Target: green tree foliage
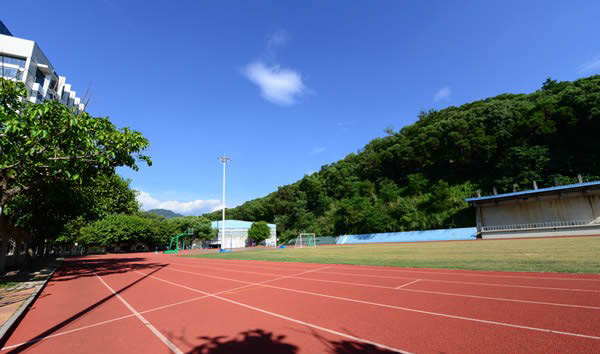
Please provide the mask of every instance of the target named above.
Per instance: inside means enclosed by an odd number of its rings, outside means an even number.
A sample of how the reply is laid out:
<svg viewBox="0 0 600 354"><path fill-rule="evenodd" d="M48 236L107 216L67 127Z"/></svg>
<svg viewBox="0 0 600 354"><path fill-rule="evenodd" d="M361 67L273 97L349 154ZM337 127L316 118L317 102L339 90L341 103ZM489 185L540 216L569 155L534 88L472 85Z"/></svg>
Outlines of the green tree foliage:
<svg viewBox="0 0 600 354"><path fill-rule="evenodd" d="M37 248L43 243L50 243L62 232L75 232L88 221L111 212L130 212L138 207L130 194L109 195L112 187L120 188L118 181L111 179L117 166L127 166L137 170L139 160L151 164L150 158L142 153L150 144L140 133L126 128L118 129L106 118L95 118L84 112L78 112L54 100L49 100L39 104L30 103L26 99L28 93L23 83L0 78L0 272L3 271L6 247L10 236L15 237L17 229L30 245L28 253L37 254L39 248L47 251L48 247ZM84 188L94 188L93 194Z"/></svg>
<svg viewBox="0 0 600 354"><path fill-rule="evenodd" d="M179 233L185 232L189 230L193 230L193 236L196 238L207 241L216 238L218 230L211 228L210 220L204 217L200 216L184 216L182 217L170 218L165 221L174 232Z"/></svg>
<svg viewBox="0 0 600 354"><path fill-rule="evenodd" d="M270 229L266 222L262 221L258 221L253 223L248 231L248 236L254 243L259 243L269 238L270 234Z"/></svg>
<svg viewBox="0 0 600 354"><path fill-rule="evenodd" d="M201 216L187 216L168 219L158 214L146 212L138 212L131 214L111 214L89 223L84 223L80 217L65 226L64 238L63 242L76 242L83 245L108 247L119 246L130 246L141 243L151 248L167 246L172 237L193 229L193 233L190 238L195 238L205 241L217 238L217 230L211 228L209 219Z"/></svg>
<svg viewBox="0 0 600 354"><path fill-rule="evenodd" d="M138 211L138 205L136 199L136 192L130 188L130 181L113 174L109 175L102 174L79 182L66 180L53 183L39 183L24 191L13 199L7 208L7 213L18 226L31 232L34 242L43 239L56 240L61 243L72 243L77 241L79 228L88 223L116 213L132 214Z"/></svg>
<svg viewBox="0 0 600 354"><path fill-rule="evenodd" d="M111 174L116 166L127 166L137 170L137 159L151 164L149 157L141 153L149 146L148 140L140 133L126 128L118 129L106 118L95 118L84 112L78 113L57 101L49 100L39 104L33 104L25 101L27 91L23 83L0 79L0 209L18 194L36 184L70 180L81 181L100 172Z"/></svg>
<svg viewBox="0 0 600 354"><path fill-rule="evenodd" d="M233 218L252 221L264 220L276 223L281 240L293 237L302 231L323 235L411 230L467 226L474 226L474 216L463 199L474 195L477 188L489 194L494 186L501 192L511 192L514 184L521 189L530 188L534 180L541 186L551 186L555 179L561 183L573 182L578 172L588 180L600 175L600 160L596 157L600 148L600 75L571 82L546 81L541 89L531 94L504 94L454 107L420 113L416 122L397 131L386 129L387 136L373 140L360 151L332 164L323 166L319 172L306 176L296 183L280 187L268 196L250 201L226 212ZM217 213L207 215L212 220L219 219Z"/></svg>
<svg viewBox="0 0 600 354"><path fill-rule="evenodd" d="M81 228L79 242L86 245L112 246L117 245L131 245L141 243L151 247L156 246L162 246L168 243L169 238L172 234L168 224L155 218L148 218L138 215L114 214L101 219Z"/></svg>

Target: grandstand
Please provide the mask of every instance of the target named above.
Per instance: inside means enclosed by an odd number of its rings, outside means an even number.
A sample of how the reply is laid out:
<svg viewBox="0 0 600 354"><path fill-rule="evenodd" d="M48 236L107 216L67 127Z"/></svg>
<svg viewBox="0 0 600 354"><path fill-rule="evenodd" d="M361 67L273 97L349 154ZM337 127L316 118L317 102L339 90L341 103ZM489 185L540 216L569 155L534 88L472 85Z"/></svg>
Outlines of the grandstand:
<svg viewBox="0 0 600 354"><path fill-rule="evenodd" d="M588 182L522 191L471 198L465 200L474 206L476 215L477 232L483 238L511 238L561 236L577 236L596 235L600 234L600 181Z"/></svg>

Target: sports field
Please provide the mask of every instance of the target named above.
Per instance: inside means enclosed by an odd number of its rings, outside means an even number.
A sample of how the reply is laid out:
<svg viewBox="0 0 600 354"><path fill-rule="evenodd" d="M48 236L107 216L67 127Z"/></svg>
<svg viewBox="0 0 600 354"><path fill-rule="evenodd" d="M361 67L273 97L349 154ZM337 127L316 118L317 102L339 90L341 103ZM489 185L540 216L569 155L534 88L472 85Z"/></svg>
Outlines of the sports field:
<svg viewBox="0 0 600 354"><path fill-rule="evenodd" d="M1 352L64 353L393 353L600 353L600 274L519 273L315 264L216 259L186 258L171 255L147 253L141 254L91 256L68 259L56 273L8 340L2 344Z"/></svg>
<svg viewBox="0 0 600 354"><path fill-rule="evenodd" d="M288 247L284 249L262 249L250 252L238 252L218 254L197 254L185 256L207 258L223 258L241 260L262 260L286 262L310 262L317 263L440 268L483 270L591 273L600 273L600 236L594 237L575 237L501 240L486 240L443 242L368 244L362 245L320 246L316 248L298 248Z"/></svg>

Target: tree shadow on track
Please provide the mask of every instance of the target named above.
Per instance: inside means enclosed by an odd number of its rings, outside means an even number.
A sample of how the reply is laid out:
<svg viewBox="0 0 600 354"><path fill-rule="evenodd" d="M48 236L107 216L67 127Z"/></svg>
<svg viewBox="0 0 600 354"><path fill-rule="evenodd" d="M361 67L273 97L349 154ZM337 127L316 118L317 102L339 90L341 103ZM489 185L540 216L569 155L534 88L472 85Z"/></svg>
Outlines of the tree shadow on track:
<svg viewBox="0 0 600 354"><path fill-rule="evenodd" d="M225 336L214 336L216 337L200 336L195 339L201 340L206 343L194 347L188 354L215 354L238 353L262 353L269 354L273 353L282 354L295 354L298 350L297 346L283 341L286 337L282 335L277 336L270 332L265 331L261 329L255 329L242 332L232 338ZM177 337L173 337L191 346L194 344L189 343L185 338Z"/></svg>
<svg viewBox="0 0 600 354"><path fill-rule="evenodd" d="M139 270L151 268L163 267L167 264L153 263L144 263L146 258L122 258L100 259L81 259L65 261L53 276L50 282L59 282L72 280L83 277L95 277L94 272L101 276L104 275L124 273Z"/></svg>
<svg viewBox="0 0 600 354"><path fill-rule="evenodd" d="M341 340L333 341L326 338L321 335L315 331L311 329L311 334L321 342L326 345L329 349L328 351L333 354L359 354L363 353L374 354L383 354L396 353L396 351L393 351L373 345L368 343L348 340ZM346 328L344 331L345 332L352 335ZM354 335L352 336L359 337Z"/></svg>
<svg viewBox="0 0 600 354"><path fill-rule="evenodd" d="M206 343L194 347L188 354L222 354L237 353L286 354L297 354L300 348L296 345L285 341L286 335L279 335L260 329L254 329L239 333L236 337L218 336L212 337L204 336L196 337ZM327 339L313 331L311 334L324 344L326 348L325 352L333 354L357 354L361 353L382 354L395 353L395 352L377 347L374 345L361 342L345 340L333 341ZM194 346L182 337L170 336L170 338L175 339L184 343L188 346Z"/></svg>
<svg viewBox="0 0 600 354"><path fill-rule="evenodd" d="M65 326L92 311L124 291L132 287L161 269L167 265L165 264L146 264L133 267L125 267L129 270L121 270L115 269L115 262L110 262L113 260L105 260L106 263L110 263L113 265L107 265L103 266L102 263L94 263L98 268L88 270L83 276L96 276L94 272L99 275L119 273L141 269L155 268L151 272L142 276L128 285L116 291L98 301L52 327L28 340L22 345L11 350L7 353L20 353L28 349L44 338L55 333ZM12 334L12 330L11 333L7 333L1 341L0 339L0 349L4 346ZM117 262L116 263L122 266L123 263ZM99 262L102 260L95 260ZM14 330L17 326L13 327Z"/></svg>

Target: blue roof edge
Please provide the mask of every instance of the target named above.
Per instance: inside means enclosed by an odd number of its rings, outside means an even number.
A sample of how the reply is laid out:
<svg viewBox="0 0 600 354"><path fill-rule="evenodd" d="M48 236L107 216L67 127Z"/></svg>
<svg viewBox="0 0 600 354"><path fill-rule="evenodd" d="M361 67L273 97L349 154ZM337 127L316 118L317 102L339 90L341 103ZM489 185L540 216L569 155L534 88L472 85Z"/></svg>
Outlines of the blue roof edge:
<svg viewBox="0 0 600 354"><path fill-rule="evenodd" d="M574 184L535 189L517 192L508 193L488 196L467 198L466 197L465 202L469 202L487 200L502 198L521 195L534 194L551 191L558 190L572 189L575 188L591 186L600 185L600 181L594 181L590 182L586 182Z"/></svg>

